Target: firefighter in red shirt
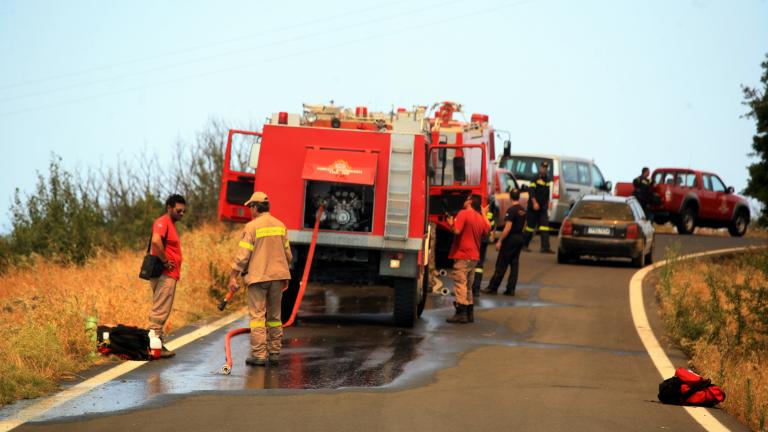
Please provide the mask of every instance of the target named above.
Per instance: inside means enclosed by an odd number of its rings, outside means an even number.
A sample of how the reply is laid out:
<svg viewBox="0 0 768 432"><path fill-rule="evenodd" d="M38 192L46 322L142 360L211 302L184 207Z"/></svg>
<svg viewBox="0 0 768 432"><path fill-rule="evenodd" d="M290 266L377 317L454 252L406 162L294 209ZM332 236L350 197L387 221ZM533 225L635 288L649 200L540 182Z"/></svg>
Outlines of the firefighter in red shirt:
<svg viewBox="0 0 768 432"><path fill-rule="evenodd" d="M449 216L447 220L454 234L453 243L449 253L449 258L454 260L453 274L455 297L455 314L446 321L450 323L466 323L474 321L473 306L473 297L471 287L473 282L475 265L480 256L481 240L488 236L491 226L489 220L484 216L488 211L487 207L481 209L481 197L477 195L469 195L466 200L462 209L455 218Z"/></svg>
<svg viewBox="0 0 768 432"><path fill-rule="evenodd" d="M175 295L176 285L179 279L182 260L182 252L179 238L175 223L181 220L186 211L186 203L184 197L175 193L166 200L166 213L154 221L152 231L152 254L159 257L165 267L163 273L158 277L150 280L153 296L153 303L149 318L149 329L153 331L164 341L164 326L171 312ZM161 358L168 358L173 357L175 353L167 349L163 343Z"/></svg>

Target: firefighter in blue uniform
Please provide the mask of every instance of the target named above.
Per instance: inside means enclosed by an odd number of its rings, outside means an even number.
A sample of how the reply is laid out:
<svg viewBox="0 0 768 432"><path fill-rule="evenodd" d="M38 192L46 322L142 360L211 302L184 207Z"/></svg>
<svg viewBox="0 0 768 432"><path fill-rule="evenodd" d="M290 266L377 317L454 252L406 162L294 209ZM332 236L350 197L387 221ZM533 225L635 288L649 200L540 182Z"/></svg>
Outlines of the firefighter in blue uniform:
<svg viewBox="0 0 768 432"><path fill-rule="evenodd" d="M524 251L530 251L529 246L532 239L536 231L540 232L541 240L541 253L553 253L550 247L549 238L550 229L549 225L548 212L550 193L552 183L548 175L548 162L544 161L539 166L539 174L535 181L530 184L529 191L529 198L527 208L527 225L524 230Z"/></svg>
<svg viewBox="0 0 768 432"><path fill-rule="evenodd" d="M483 277L483 267L486 255L487 246L494 241L495 225L494 216L492 212L487 212L486 216L491 225L489 235L481 240L480 257L476 264L474 271L475 273L472 289L474 297L479 297L481 290L481 285Z"/></svg>

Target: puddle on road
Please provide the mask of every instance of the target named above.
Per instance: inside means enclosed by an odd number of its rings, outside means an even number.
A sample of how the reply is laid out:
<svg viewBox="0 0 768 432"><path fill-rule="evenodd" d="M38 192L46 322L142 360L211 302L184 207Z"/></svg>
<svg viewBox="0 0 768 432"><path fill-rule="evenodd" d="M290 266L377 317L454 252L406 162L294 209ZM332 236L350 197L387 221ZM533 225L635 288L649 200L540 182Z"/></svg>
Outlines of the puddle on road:
<svg viewBox="0 0 768 432"><path fill-rule="evenodd" d="M414 329L400 329L389 325L392 309L391 288L377 287L348 287L309 293L303 306L300 325L287 331L279 367L252 368L243 364L250 350L247 334L233 338L232 347L234 362L231 375L221 375L219 371L224 362L224 335L230 329L248 325L245 319L181 349L173 360L152 362L116 380L105 384L44 414L38 421L132 409L163 402L174 396L205 392L257 393L314 390L343 390L365 388L399 389L416 386L431 381L438 370L456 365L461 354L472 349L492 345L528 347L543 349L580 349L604 351L622 355L642 354L570 345L541 344L524 342L531 332L516 334L509 331L504 324L486 320L477 320L473 325L459 326L445 323L445 318L451 314L453 296L430 295L427 311ZM517 297L482 295L478 300L476 308L522 307L554 307L565 306L542 301L539 297L540 289L557 287L520 284ZM7 409L0 412L0 418L9 414Z"/></svg>

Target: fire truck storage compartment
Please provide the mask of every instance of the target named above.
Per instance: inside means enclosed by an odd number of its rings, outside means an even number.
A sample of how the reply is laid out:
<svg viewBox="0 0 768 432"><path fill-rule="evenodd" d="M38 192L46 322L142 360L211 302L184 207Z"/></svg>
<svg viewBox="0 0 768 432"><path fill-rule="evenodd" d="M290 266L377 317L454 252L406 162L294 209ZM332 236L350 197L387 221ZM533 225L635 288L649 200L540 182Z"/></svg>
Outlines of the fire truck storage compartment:
<svg viewBox="0 0 768 432"><path fill-rule="evenodd" d="M254 190L254 180L252 177L240 176L237 181L227 181L226 197L226 201L231 204L242 205L250 198Z"/></svg>
<svg viewBox="0 0 768 432"><path fill-rule="evenodd" d="M307 180L306 184L303 222L304 228L313 228L317 210L320 204L324 204L325 210L321 218L320 229L337 231L358 232L371 232L373 224L374 187L368 185Z"/></svg>

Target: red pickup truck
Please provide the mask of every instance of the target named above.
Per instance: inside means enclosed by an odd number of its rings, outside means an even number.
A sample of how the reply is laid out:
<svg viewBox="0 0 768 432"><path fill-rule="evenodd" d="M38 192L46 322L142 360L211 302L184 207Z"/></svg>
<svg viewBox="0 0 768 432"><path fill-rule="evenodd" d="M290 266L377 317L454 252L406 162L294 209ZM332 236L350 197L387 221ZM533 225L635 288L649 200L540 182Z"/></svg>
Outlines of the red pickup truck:
<svg viewBox="0 0 768 432"><path fill-rule="evenodd" d="M742 197L734 193L733 187L727 187L717 174L694 170L675 168L661 168L654 171L652 177L654 191L660 199L651 208L654 215L654 222L661 224L671 221L677 228L679 234L691 234L696 227L727 228L732 236L742 236L746 233L750 218L749 203ZM631 196L634 189L632 183L617 183L616 188L616 196Z"/></svg>

